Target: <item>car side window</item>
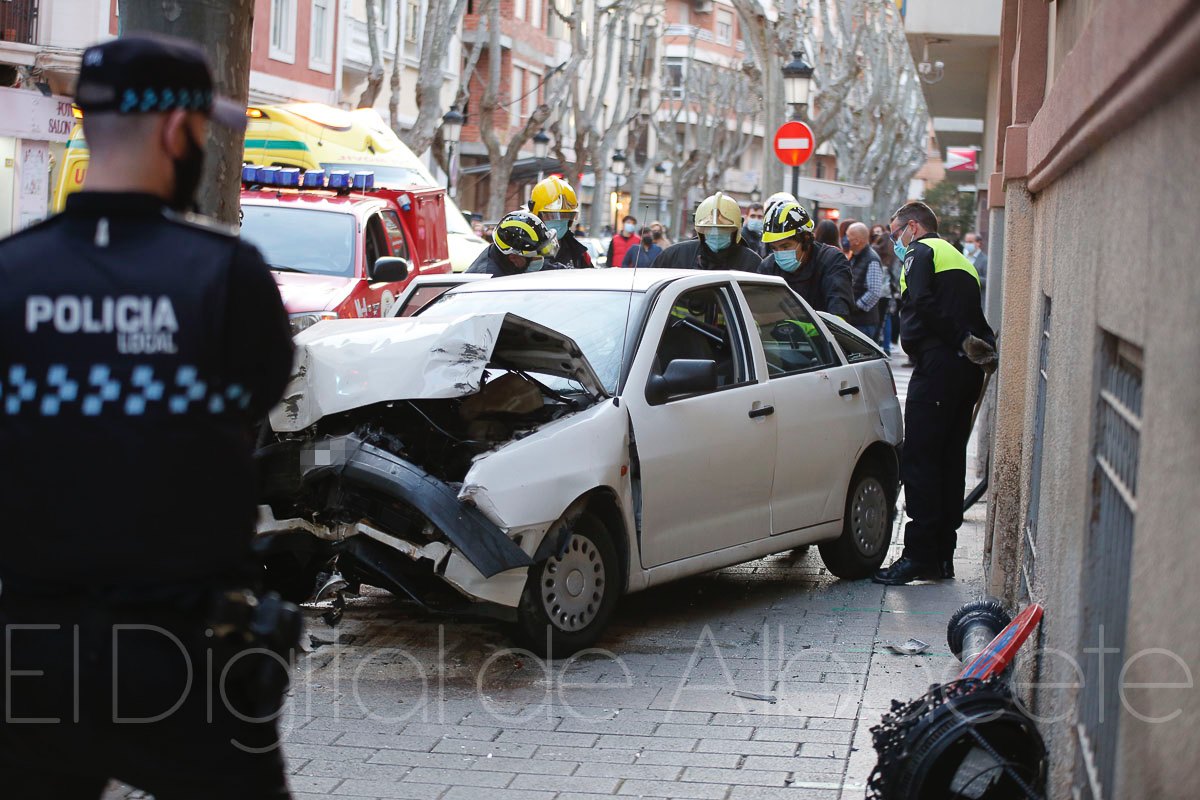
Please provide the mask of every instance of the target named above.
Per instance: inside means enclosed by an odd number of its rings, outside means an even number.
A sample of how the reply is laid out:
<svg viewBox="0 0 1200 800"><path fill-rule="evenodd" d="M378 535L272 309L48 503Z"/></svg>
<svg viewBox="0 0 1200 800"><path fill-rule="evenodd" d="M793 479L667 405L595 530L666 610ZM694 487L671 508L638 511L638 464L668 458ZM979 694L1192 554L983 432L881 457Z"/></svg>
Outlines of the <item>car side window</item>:
<svg viewBox="0 0 1200 800"><path fill-rule="evenodd" d="M884 354L870 345L858 336L836 325L828 325L834 338L841 347L849 363L857 363L865 361L884 359Z"/></svg>
<svg viewBox="0 0 1200 800"><path fill-rule="evenodd" d="M409 251L401 223L395 211L385 210L382 215L385 232L391 249L391 256L409 259Z"/></svg>
<svg viewBox="0 0 1200 800"><path fill-rule="evenodd" d="M792 374L835 365L836 359L829 342L806 309L790 290L782 286L746 283L741 286L753 319L755 329L764 349L768 370L768 378L777 378Z"/></svg>
<svg viewBox="0 0 1200 800"><path fill-rule="evenodd" d="M732 290L729 285L703 287L685 292L674 301L667 324L659 341L655 356L654 373L661 375L671 361L678 359L700 359L716 361L717 387L722 388L748 382L751 378L744 339L738 327Z"/></svg>

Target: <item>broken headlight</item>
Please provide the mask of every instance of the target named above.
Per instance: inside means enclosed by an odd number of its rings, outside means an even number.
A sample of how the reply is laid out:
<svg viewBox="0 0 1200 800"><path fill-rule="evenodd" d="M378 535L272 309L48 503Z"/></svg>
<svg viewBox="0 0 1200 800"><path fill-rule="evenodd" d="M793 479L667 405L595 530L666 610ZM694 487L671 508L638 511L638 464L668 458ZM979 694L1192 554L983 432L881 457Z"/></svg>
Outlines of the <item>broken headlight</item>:
<svg viewBox="0 0 1200 800"><path fill-rule="evenodd" d="M289 322L291 330L291 334L294 336L305 330L320 321L324 320L337 319L339 315L335 312L327 311L321 312L305 312L289 314Z"/></svg>

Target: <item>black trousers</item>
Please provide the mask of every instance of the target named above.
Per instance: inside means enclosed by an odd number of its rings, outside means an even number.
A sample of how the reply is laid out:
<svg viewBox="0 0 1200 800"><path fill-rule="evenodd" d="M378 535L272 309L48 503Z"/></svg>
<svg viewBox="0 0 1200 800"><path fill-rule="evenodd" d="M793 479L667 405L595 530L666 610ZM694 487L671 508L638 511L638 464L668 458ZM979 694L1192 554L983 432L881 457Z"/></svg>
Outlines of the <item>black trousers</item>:
<svg viewBox="0 0 1200 800"><path fill-rule="evenodd" d="M905 409L905 438L901 470L909 521L905 530L904 556L915 560L928 562L952 559L957 541L957 530L962 525L965 490L966 452L970 434L972 412L982 387L983 371L951 348L939 345L925 350L914 357L915 369L909 384Z"/></svg>
<svg viewBox="0 0 1200 800"><path fill-rule="evenodd" d="M113 608L97 603L0 596L0 663L5 672L4 716L0 723L0 796L17 800L99 798L110 779L118 779L161 799L289 798L275 719L263 706L258 680L267 655L244 644L208 637L201 616L159 607Z"/></svg>

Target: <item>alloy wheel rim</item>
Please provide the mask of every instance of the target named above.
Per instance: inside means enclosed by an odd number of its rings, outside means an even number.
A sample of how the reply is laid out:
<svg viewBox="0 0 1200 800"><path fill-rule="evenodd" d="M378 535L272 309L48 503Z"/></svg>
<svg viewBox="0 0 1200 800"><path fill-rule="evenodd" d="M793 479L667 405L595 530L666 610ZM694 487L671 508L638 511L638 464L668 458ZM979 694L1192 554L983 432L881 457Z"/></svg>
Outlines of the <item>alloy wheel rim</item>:
<svg viewBox="0 0 1200 800"><path fill-rule="evenodd" d="M543 571L540 592L544 610L552 623L562 631L577 631L583 629L594 619L600 608L605 592L605 573L603 560L594 543L585 537L573 535L562 557L552 556L547 562Z"/></svg>
<svg viewBox="0 0 1200 800"><path fill-rule="evenodd" d="M863 555L872 556L878 553L883 544L888 524L887 501L886 494L880 482L873 477L865 479L858 484L851 505L851 531L857 548Z"/></svg>

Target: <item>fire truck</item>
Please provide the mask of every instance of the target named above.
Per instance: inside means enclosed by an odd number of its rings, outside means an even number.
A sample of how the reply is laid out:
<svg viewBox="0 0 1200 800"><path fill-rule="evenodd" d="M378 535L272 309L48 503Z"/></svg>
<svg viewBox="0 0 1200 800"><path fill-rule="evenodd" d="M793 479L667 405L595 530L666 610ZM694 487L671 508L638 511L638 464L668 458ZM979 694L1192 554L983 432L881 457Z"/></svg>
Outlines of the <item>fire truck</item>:
<svg viewBox="0 0 1200 800"><path fill-rule="evenodd" d="M397 296L416 276L449 273L444 189L434 187L376 188L372 171L316 170L245 164L242 171L241 237L259 247L279 286L294 334L324 319L387 316Z"/></svg>

